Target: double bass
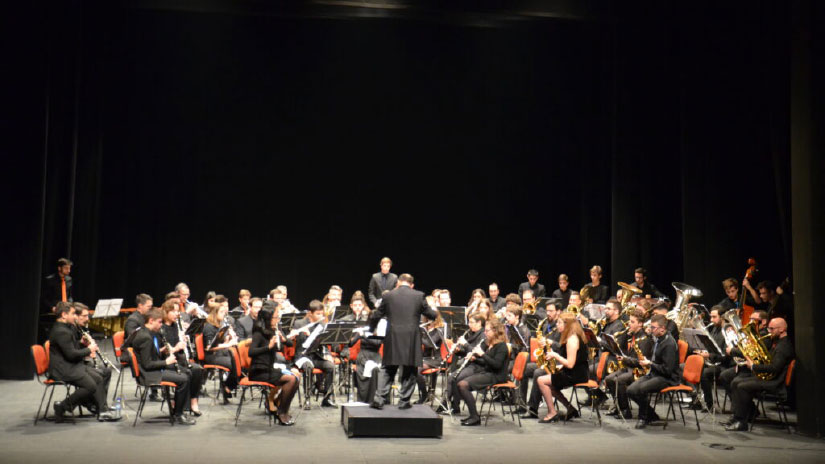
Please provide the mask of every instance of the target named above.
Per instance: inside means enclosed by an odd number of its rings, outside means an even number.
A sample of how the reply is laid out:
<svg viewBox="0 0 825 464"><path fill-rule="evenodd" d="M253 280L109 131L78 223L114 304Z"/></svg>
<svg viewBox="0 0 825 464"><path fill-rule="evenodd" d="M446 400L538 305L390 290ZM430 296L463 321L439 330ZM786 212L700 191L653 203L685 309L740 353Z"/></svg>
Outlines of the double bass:
<svg viewBox="0 0 825 464"><path fill-rule="evenodd" d="M740 321L749 321L751 315L755 309L754 306L746 304L747 294L747 290L743 283L741 286L741 293L739 301L740 313ZM757 266L757 261L753 258L748 258L748 267L746 271L744 279L746 279L751 283L758 271Z"/></svg>

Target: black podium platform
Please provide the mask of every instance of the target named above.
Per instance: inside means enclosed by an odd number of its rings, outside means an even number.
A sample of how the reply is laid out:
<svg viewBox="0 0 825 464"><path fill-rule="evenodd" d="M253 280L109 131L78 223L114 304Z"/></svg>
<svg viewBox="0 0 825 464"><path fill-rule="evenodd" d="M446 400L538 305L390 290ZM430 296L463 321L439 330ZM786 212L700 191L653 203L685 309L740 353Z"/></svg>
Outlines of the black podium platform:
<svg viewBox="0 0 825 464"><path fill-rule="evenodd" d="M373 409L366 405L345 405L341 408L342 414L341 420L344 430L348 437L427 437L440 438L442 434L442 418L427 405L414 405L411 409L400 410L394 405L387 405L381 410Z"/></svg>

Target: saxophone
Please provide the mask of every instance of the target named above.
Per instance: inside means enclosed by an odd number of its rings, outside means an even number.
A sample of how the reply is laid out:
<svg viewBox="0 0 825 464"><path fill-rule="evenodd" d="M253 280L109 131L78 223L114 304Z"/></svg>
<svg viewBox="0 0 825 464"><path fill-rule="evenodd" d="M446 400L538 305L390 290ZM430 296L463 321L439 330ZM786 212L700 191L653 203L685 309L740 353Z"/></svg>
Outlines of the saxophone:
<svg viewBox="0 0 825 464"><path fill-rule="evenodd" d="M553 374L557 373L560 369L558 366L555 358L551 358L547 359L546 354L546 349L551 347L552 341L548 338L544 337L542 333L543 325L539 324L536 333L539 346L533 353L536 358L537 367L543 369L548 373Z"/></svg>
<svg viewBox="0 0 825 464"><path fill-rule="evenodd" d="M641 366L633 369L634 381L643 376L648 374L650 371L650 365L646 366ZM646 338L646 336L634 340L633 347L639 361L646 360L639 346L639 341Z"/></svg>

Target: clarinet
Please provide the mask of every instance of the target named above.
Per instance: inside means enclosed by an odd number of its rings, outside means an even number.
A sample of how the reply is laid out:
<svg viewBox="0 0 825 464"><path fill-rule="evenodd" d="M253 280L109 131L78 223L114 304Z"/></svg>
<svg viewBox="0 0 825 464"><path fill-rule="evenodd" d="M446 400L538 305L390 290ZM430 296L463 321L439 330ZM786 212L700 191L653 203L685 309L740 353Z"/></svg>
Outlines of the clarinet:
<svg viewBox="0 0 825 464"><path fill-rule="evenodd" d="M182 323L179 317L176 321L178 332L179 339L185 341L184 348L184 359L185 367L191 368L189 363L190 355L193 351L191 350L189 346L191 342L189 338L185 333L183 329Z"/></svg>
<svg viewBox="0 0 825 464"><path fill-rule="evenodd" d="M99 357L104 366L115 371L119 373L120 371L118 368L111 364L111 363L102 351L97 351L100 355ZM89 331L83 328L80 328L83 337L88 343L92 343L93 339ZM93 355L91 356L94 361L96 367L98 356Z"/></svg>
<svg viewBox="0 0 825 464"><path fill-rule="evenodd" d="M158 334L160 338L161 343L163 344L167 351L168 356L169 355L173 355L172 350L172 348L161 331ZM179 374L181 373L180 368L180 367L177 362L175 364L174 362L175 371Z"/></svg>
<svg viewBox="0 0 825 464"><path fill-rule="evenodd" d="M472 349L474 349L478 346L485 341L483 337L481 337L481 339L470 351L466 356L462 362L462 363L455 373L456 378L461 372L469 363L473 355Z"/></svg>

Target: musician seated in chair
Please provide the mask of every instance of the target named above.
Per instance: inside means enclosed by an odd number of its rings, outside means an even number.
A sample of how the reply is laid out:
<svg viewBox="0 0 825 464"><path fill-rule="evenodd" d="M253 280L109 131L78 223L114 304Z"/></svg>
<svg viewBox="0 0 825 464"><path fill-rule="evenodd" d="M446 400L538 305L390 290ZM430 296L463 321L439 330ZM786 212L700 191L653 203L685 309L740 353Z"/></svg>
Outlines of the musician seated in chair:
<svg viewBox="0 0 825 464"><path fill-rule="evenodd" d="M90 356L85 358L84 361L88 369L95 375L102 380L98 383L103 389L104 407L103 412L108 410L108 404L105 402L108 397L108 389L112 374L112 370L105 364L98 365L98 360L106 355L101 352L97 352L94 357ZM77 336L83 346L88 346L88 342L93 340L90 334L87 338L91 339L84 342L84 335L89 333L88 324L89 326L89 307L80 302L73 302L71 306L74 306L77 317L76 326L78 330ZM95 401L88 401L85 407L93 413L98 413Z"/></svg>
<svg viewBox="0 0 825 464"><path fill-rule="evenodd" d="M627 395L639 406L639 418L635 427L639 429L644 428L649 423L660 419L653 408L649 404L648 394L657 392L666 387L679 385L679 359L677 343L667 330L667 320L665 316L660 314L654 314L651 319L650 332L654 345L651 358L637 361L641 367L650 371L632 383L627 390Z"/></svg>
<svg viewBox="0 0 825 464"><path fill-rule="evenodd" d="M718 385L724 388L729 397L731 394L730 388L732 381L736 378L738 371L738 367L735 361L744 359L744 355L737 346L725 346L726 355L731 357L732 365L722 370L718 378ZM743 324L752 323L756 325L760 337L767 337L768 333L768 317L766 312L762 310L756 310L751 313L749 321L743 321ZM728 330L733 326L726 326L724 330Z"/></svg>
<svg viewBox="0 0 825 464"><path fill-rule="evenodd" d="M763 363L755 363L753 359L747 358L744 366L739 366L738 372L730 387L733 410L733 417L726 427L727 431L748 431L748 424L758 413L752 399L760 392L773 390L781 385L785 380L785 376L788 366L795 356L794 348L787 333L787 322L781 318L773 318L768 325L768 331L770 335L769 356Z"/></svg>
<svg viewBox="0 0 825 464"><path fill-rule="evenodd" d="M533 362L528 362L525 367L523 376L519 386L519 395L522 400L528 398L528 389L530 385L534 385L529 395L528 408L521 407L517 408L517 413L524 414L521 418L538 418L537 411L541 398L541 394L538 388L535 384L536 379L541 376L546 374L545 369L538 369L537 363ZM562 300L553 298L549 301L546 307L546 319L540 322L539 331L543 337L551 341L552 345L552 349L558 351L560 346L561 333L556 325L559 317L562 313Z"/></svg>
<svg viewBox="0 0 825 464"><path fill-rule="evenodd" d="M178 322L180 317L179 302L178 298L173 298L164 302L161 308L163 316L163 324L161 328L161 332L166 340L172 348L172 354L176 357L178 368L191 379L190 386L190 398L189 409L192 415L197 416L201 416L198 404L204 377L204 372L203 367L189 360L194 357L193 353L189 352L189 345L187 345L186 336L182 330L182 326L178 327Z"/></svg>
<svg viewBox="0 0 825 464"><path fill-rule="evenodd" d="M635 307L629 318L627 331L616 337L616 342L623 351L630 356L625 357L621 356L616 357L617 367L622 366L605 377L605 386L608 394L613 395L617 406L610 410L607 415L616 416L620 415L625 419L631 419L632 415L629 405L627 393L627 388L635 379L639 371L634 372L635 368L639 368L637 348L645 359L652 358L653 345L651 337L645 335L643 328L645 310Z"/></svg>
<svg viewBox="0 0 825 464"><path fill-rule="evenodd" d="M734 364L731 357L723 351L722 355L712 354L704 350L695 350L694 353L702 356L706 361L702 371L701 381L700 383L705 403L710 410L714 408L713 390L714 384L718 382L720 375L725 369L729 368ZM724 321L721 316L725 311L721 305L714 305L710 311L710 316L711 324L707 329L708 334L720 349L725 350L726 344L723 325Z"/></svg>
<svg viewBox="0 0 825 464"><path fill-rule="evenodd" d="M293 372L286 370L285 366L281 368L275 368L277 350L282 346L292 344L278 329L279 317L274 311L268 309L260 312L257 321L253 327L252 340L249 349L249 354L251 361L249 376L249 380L266 382L280 387L280 395L275 402L279 390L270 390L267 400L267 409L269 413L274 415L281 425L289 426L294 424L289 412L290 406L299 385L298 378Z"/></svg>
<svg viewBox="0 0 825 464"><path fill-rule="evenodd" d="M453 410L458 409L458 398L463 399L467 407L469 416L461 421L461 426L477 426L481 423L472 391L476 391L495 384L505 382L508 376L508 362L509 354L503 324L495 318L485 323L485 341L473 348L470 354L472 364L481 368L474 370L473 375L461 376L461 380L451 384L453 388Z"/></svg>
<svg viewBox="0 0 825 464"><path fill-rule="evenodd" d="M328 347L319 345L315 348L304 346L311 333L318 330L318 325L322 325L325 317L323 302L313 299L310 303L305 317L294 321L293 328L298 330L307 327L311 324L318 324L312 327L312 331L302 331L296 338L296 352L294 358L296 363L302 363L298 367L304 371L304 376L307 382L311 381L313 368L321 369L324 373L317 376L315 382L316 391L323 396L322 406L329 407L336 407L333 397L334 389L332 384L335 367L334 362L328 352ZM305 392L305 396L309 397L310 392ZM306 358L306 362L302 362L302 358ZM308 347L313 351L306 351Z"/></svg>
<svg viewBox="0 0 825 464"><path fill-rule="evenodd" d="M441 315L436 309L437 318L431 321L427 321L422 330L425 332L421 338L423 347L422 360L422 366L418 367L416 379L419 393L419 398L415 404L421 404L425 403L428 397L428 392L427 381L422 372L428 369L438 368L442 364L441 351L441 346L443 343L443 333L444 323Z"/></svg>
<svg viewBox="0 0 825 464"><path fill-rule="evenodd" d="M485 332L483 329L486 321L483 316L479 314L475 314L469 318L468 323L469 329L467 333L457 340L452 359L451 372L448 378L448 400L450 401L452 414L459 414L460 400L457 387L458 382L469 376L484 370L480 362L476 362L472 360L470 354L475 347L480 345L485 339ZM447 412L442 405L436 412L442 413ZM460 367L464 364L463 369Z"/></svg>
<svg viewBox="0 0 825 464"><path fill-rule="evenodd" d="M544 350L547 361L553 359L559 371L550 372L537 378L534 388L538 388L548 407L548 414L538 422L542 423L549 423L558 421L560 416L553 403L554 397L566 407L565 421L579 416L578 412L560 391L564 389L588 381L588 350L586 338L580 325L576 321L575 315L571 313L563 313L557 323L557 327L561 332L561 339L559 352L548 350ZM539 409L536 404L534 410Z"/></svg>
<svg viewBox="0 0 825 464"><path fill-rule="evenodd" d="M133 341L133 349L140 367L141 377L146 384L159 384L163 381L176 383L173 415L175 416L175 422L181 425L195 425L195 420L183 415L184 409L189 402L191 393L191 371L184 371L176 372L174 365L178 363L174 353L167 352L162 340L161 328L163 324L163 312L159 309L152 309L146 315L147 321L143 329L136 332Z"/></svg>
<svg viewBox="0 0 825 464"><path fill-rule="evenodd" d="M63 422L65 418L65 413L73 410L77 405L81 405L92 398L95 402L99 421L106 421L117 420L106 406L106 394L107 386L103 386L103 378L83 362L86 357L99 352L98 346L92 338L87 347L82 347L78 341L76 324L77 320L75 309L70 302L58 302L55 309L56 321L52 327L49 336L49 378L67 383L76 387L73 393L63 401L54 404L56 422Z"/></svg>
<svg viewBox="0 0 825 464"><path fill-rule="evenodd" d="M204 364L218 365L229 369L225 379L222 374L220 378L221 392L223 399L223 404L228 404L233 390L237 387L238 381L234 358L230 350L237 345L238 340L232 327L227 320L229 308L227 300L216 297L216 301L208 305L208 313L203 328ZM216 340L223 327L227 327L222 340Z"/></svg>

